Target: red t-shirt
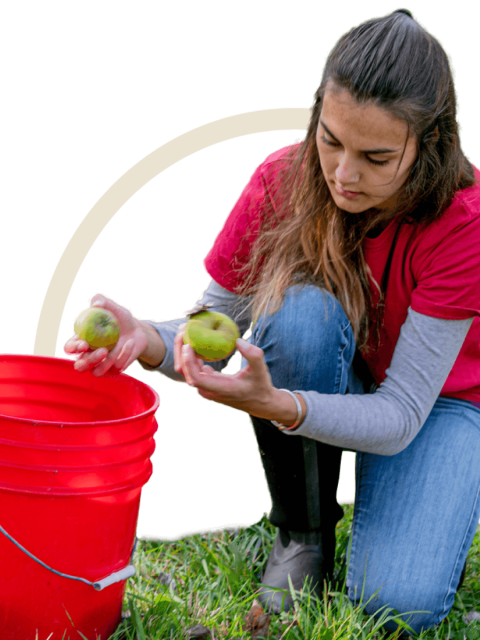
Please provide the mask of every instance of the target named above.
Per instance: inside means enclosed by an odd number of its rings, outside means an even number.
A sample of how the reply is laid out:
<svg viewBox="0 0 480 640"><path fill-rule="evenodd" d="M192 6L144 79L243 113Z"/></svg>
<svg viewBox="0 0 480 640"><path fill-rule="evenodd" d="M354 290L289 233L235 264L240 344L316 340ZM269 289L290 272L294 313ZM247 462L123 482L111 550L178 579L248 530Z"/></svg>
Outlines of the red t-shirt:
<svg viewBox="0 0 480 640"><path fill-rule="evenodd" d="M457 193L451 205L440 218L427 226L416 224L402 224L398 232L385 294L384 324L381 333L379 347L363 354L378 385L383 381L409 307L421 314L446 319L474 319L463 346L440 394L480 403L480 172L475 168L476 184ZM207 271L216 282L229 291L235 292L240 283L237 269L246 263L253 242L257 236L261 217L276 209L274 181L282 164L282 159L289 148L284 148L271 155L258 167L233 209L204 262ZM364 243L364 256L377 283L380 283L399 223L394 220L377 238L367 238ZM378 291L372 283L372 292L374 303L378 302Z"/></svg>

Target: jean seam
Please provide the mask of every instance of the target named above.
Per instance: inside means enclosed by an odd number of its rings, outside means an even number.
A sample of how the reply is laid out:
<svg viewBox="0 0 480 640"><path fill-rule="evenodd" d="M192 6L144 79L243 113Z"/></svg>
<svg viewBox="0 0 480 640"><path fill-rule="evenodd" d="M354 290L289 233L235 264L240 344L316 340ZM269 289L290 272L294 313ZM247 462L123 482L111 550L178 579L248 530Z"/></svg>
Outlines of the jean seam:
<svg viewBox="0 0 480 640"><path fill-rule="evenodd" d="M348 322L343 329L344 334L346 339L346 349L349 348L350 350L350 356L348 366L344 366L343 373L343 379L342 394L347 392L349 377L349 372L353 365L353 360L356 348L356 345L352 327L351 326L350 322ZM345 361L344 359L344 364L346 364Z"/></svg>
<svg viewBox="0 0 480 640"><path fill-rule="evenodd" d="M347 335L347 329L350 329L350 323L348 323L341 328L343 339L343 344L340 344L338 356L337 376L335 382L335 389L334 393L344 393L348 384L348 368L346 367L345 356L345 352L349 345L349 339ZM341 384L345 381L345 385ZM342 392L343 386L345 388Z"/></svg>

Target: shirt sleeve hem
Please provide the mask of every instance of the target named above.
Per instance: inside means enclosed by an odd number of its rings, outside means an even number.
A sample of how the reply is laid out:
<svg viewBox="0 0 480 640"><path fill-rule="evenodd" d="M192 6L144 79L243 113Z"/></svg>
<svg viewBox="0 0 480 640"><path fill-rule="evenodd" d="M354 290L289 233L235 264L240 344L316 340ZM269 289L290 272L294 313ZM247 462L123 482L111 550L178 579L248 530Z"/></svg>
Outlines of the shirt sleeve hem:
<svg viewBox="0 0 480 640"><path fill-rule="evenodd" d="M460 307L447 306L428 303L424 304L420 304L412 301L411 306L412 310L418 313L425 315L443 319L461 320L465 320L476 316L480 316L480 310Z"/></svg>

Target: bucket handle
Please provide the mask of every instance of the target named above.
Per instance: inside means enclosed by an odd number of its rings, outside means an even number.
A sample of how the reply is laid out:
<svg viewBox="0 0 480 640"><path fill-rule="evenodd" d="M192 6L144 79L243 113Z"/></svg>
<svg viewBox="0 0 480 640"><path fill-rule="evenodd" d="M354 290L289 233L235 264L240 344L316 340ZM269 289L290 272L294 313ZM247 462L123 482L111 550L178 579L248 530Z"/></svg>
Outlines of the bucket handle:
<svg viewBox="0 0 480 640"><path fill-rule="evenodd" d="M114 572L108 576L98 581L92 582L80 577L70 575L57 571L49 566L32 554L18 542L0 525L0 531L24 553L42 566L55 574L70 579L80 581L94 588L95 590L100 591L110 585L127 579L135 575L135 567L131 564L118 571Z"/></svg>

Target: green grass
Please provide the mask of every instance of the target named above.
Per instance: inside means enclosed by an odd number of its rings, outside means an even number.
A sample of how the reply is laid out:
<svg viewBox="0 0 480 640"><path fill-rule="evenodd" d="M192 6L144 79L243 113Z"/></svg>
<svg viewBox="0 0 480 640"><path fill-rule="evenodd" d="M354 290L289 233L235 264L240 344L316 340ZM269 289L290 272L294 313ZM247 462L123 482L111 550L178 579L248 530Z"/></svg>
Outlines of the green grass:
<svg viewBox="0 0 480 640"><path fill-rule="evenodd" d="M264 517L260 522L246 529L196 535L173 542L138 541L134 559L138 574L128 581L124 606L126 617L110 640L184 640L189 637L188 630L200 623L210 630L209 638L223 639L263 637L251 633L245 626L259 584L260 576L275 536L275 530ZM281 640L298 640L395 639L398 635L382 631L382 623L394 613L385 610L379 620L375 620L364 613L365 602L360 606L353 606L346 595L344 555L351 526L353 507L345 506L345 516L337 527L336 582L327 586L322 602L310 595L307 584L297 598L294 610L271 617L267 638ZM438 627L415 637L424 639L472 640L480 637L480 622L474 622L467 625L464 619L467 612L473 609L480 611L480 529L469 553L466 578L448 618Z"/></svg>

